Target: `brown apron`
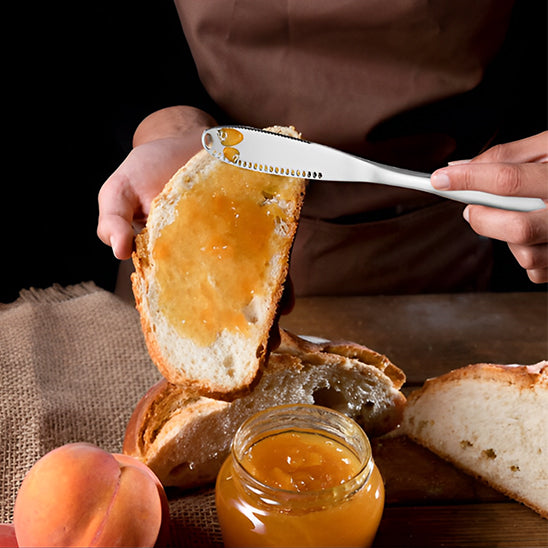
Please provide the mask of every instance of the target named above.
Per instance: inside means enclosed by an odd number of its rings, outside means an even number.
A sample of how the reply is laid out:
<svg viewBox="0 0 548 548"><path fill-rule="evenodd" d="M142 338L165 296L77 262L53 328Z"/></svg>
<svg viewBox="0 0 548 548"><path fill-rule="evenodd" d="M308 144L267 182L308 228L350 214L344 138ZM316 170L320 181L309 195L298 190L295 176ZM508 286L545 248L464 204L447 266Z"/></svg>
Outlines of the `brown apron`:
<svg viewBox="0 0 548 548"><path fill-rule="evenodd" d="M418 0L270 0L264 3L251 0L175 0L183 27L202 81L211 96L234 122L261 127L275 124L294 125L303 137L379 161L426 172L444 164L458 146L455 136L436 127L436 117L445 117L444 111L432 116L433 124L391 136L389 121L428 105L442 102L474 89L481 81L487 64L499 50L505 35L513 2L509 0L422 1ZM490 243L473 233L461 216L462 206L427 194L370 184L310 182L291 262L291 274L297 295L438 292L483 289L491 269Z"/></svg>

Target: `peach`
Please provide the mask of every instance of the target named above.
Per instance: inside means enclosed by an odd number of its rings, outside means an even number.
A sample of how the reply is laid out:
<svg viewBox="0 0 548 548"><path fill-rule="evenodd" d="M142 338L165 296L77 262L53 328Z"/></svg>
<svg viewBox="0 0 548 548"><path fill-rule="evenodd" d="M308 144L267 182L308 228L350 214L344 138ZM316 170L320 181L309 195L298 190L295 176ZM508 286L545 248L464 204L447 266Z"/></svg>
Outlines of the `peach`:
<svg viewBox="0 0 548 548"><path fill-rule="evenodd" d="M169 512L166 498L163 488L153 472L138 460L124 455L114 455L88 443L73 443L54 449L37 461L26 476L19 490L14 507L14 525L19 546L153 546L159 537L165 537L169 528Z"/></svg>
<svg viewBox="0 0 548 548"><path fill-rule="evenodd" d="M14 526L10 524L0 524L0 548L17 548L18 546L15 533Z"/></svg>

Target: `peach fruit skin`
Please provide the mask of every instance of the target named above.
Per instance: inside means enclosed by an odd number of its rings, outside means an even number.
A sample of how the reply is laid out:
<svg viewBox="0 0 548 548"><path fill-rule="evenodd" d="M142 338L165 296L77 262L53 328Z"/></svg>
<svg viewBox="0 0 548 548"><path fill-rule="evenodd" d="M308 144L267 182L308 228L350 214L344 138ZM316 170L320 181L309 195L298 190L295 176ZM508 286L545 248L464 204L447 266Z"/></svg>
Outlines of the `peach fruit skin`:
<svg viewBox="0 0 548 548"><path fill-rule="evenodd" d="M125 455L114 455L88 443L74 443L65 445L53 450L37 461L25 478L17 495L14 510L14 524L18 545L23 546L86 546L90 547L109 546L154 546L162 527L162 520L169 521L169 514L165 494L159 480L143 463Z"/></svg>

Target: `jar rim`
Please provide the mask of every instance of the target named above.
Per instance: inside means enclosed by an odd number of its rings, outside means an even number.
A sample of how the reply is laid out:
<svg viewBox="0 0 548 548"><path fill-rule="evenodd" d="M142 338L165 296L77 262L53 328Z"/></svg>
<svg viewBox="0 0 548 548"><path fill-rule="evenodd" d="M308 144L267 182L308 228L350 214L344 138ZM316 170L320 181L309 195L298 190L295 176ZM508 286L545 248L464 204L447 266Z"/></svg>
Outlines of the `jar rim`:
<svg viewBox="0 0 548 548"><path fill-rule="evenodd" d="M370 442L365 432L353 419L338 411L313 404L287 404L268 408L258 412L244 421L237 430L231 445L231 451L237 471L244 476L248 487L257 494L269 493L274 497L281 495L283 499L293 501L314 498L320 498L325 495L347 497L355 492L368 481L373 469L373 460ZM358 457L361 465L351 478L338 485L318 490L299 491L272 486L259 480L247 470L241 458L247 449L268 435L291 431L308 432L317 432L320 426L327 424L326 417L342 428L340 433L336 432L334 427L323 428L325 435L342 443ZM248 432L254 427L263 426L264 430ZM312 424L299 421L301 413L303 421L314 419ZM352 441L360 443L360 447L353 446ZM273 424L275 419L285 419ZM272 427L268 429L269 421L272 421ZM280 504L278 500L270 503ZM344 436L345 431L350 436Z"/></svg>

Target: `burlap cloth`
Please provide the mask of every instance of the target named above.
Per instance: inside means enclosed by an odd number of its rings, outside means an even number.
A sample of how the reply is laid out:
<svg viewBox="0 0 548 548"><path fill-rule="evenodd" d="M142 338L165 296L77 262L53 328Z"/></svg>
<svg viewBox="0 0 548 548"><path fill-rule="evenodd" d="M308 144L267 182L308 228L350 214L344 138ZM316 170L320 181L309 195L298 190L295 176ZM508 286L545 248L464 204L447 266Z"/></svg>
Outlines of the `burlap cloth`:
<svg viewBox="0 0 548 548"><path fill-rule="evenodd" d="M141 330L137 311L129 304L90 283L63 288L56 286L43 290L25 290L14 304L0 304L0 435L2 477L0 498L1 522L11 522L16 494L25 474L40 457L54 448L69 442L87 441L112 452L120 452L127 422L137 402L160 375L148 356ZM175 532L175 544L181 546L221 546L222 542L214 506L213 489L187 493L168 491L170 510Z"/></svg>

